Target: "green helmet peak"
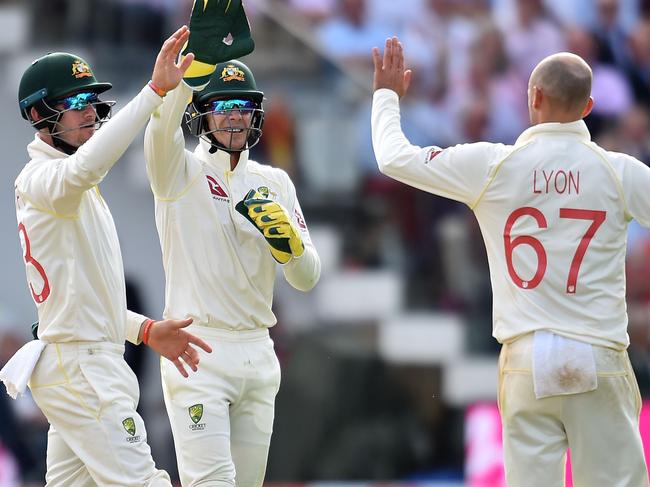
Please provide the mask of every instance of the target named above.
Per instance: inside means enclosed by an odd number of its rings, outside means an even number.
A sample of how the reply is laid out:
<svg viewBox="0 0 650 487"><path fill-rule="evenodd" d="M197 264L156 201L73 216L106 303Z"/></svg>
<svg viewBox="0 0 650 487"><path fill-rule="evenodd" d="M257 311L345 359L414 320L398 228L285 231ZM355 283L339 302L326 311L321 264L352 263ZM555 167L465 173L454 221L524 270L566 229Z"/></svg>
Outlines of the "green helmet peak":
<svg viewBox="0 0 650 487"><path fill-rule="evenodd" d="M25 119L30 120L29 109L42 100L51 101L77 92L86 91L101 93L111 88L111 84L97 81L89 65L84 59L77 55L63 52L54 52L38 58L27 68L22 77L19 86L18 100L21 114Z"/></svg>

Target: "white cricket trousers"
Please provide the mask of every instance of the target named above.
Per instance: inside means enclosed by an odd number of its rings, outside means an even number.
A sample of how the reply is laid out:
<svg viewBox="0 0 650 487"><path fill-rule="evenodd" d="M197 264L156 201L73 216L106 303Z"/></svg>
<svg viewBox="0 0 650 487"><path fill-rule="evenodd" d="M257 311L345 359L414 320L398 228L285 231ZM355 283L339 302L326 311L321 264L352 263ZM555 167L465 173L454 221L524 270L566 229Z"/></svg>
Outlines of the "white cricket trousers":
<svg viewBox="0 0 650 487"><path fill-rule="evenodd" d="M536 399L533 388L532 370L533 334L529 334L510 344L503 344L499 360L499 405L503 426L504 458L507 486L512 487L561 487L565 485L566 451L570 448L574 487L648 487L648 475L639 428L641 398L636 380L626 351L593 346L593 351L596 364L598 386L595 391Z"/></svg>
<svg viewBox="0 0 650 487"><path fill-rule="evenodd" d="M143 421L136 411L139 395L139 387L136 377L123 358L124 345L105 342L72 342L48 344L43 351L30 379L30 388L35 401L50 423L48 436L46 481L48 487L86 487L97 486L144 487L172 487L168 473L156 469L151 454Z"/></svg>
<svg viewBox="0 0 650 487"><path fill-rule="evenodd" d="M202 354L198 372L190 374L188 379L181 378L174 365L165 361L160 362L164 396L173 434L180 477L183 487L235 487L259 487L263 483L273 426L275 397L280 386L280 367L267 328L248 331L233 331L191 324L191 332L208 342L213 350L211 354Z"/></svg>

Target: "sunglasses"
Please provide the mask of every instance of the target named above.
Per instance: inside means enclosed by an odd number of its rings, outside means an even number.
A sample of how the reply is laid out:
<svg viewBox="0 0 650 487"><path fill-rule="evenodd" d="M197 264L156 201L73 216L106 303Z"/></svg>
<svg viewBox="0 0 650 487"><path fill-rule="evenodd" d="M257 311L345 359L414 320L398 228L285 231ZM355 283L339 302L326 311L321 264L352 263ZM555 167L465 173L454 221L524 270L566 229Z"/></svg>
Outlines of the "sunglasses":
<svg viewBox="0 0 650 487"><path fill-rule="evenodd" d="M211 112L224 112L230 110L253 110L258 108L256 103L250 100L234 99L229 99L225 100L214 100L208 103L204 106Z"/></svg>
<svg viewBox="0 0 650 487"><path fill-rule="evenodd" d="M74 110L83 110L88 106L98 102L99 101L97 93L87 92L82 92L84 93L79 93L66 97L55 102L55 104L59 104L63 105L64 109L67 110L73 109Z"/></svg>

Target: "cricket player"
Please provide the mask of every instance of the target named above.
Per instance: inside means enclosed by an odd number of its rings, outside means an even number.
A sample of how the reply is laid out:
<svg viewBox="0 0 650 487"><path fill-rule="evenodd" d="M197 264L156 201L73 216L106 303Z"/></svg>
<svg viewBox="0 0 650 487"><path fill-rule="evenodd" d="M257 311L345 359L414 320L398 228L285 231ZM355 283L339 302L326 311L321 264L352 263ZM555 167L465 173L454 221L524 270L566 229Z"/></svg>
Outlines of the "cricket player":
<svg viewBox="0 0 650 487"><path fill-rule="evenodd" d="M185 381L179 381L165 362L161 363L164 396L173 432L180 477L183 486L217 486L260 487L263 482L273 425L275 397L280 386L280 368L268 330L277 322L271 308L277 267L281 266L284 276L293 287L303 291L312 289L320 275L320 261L309 235L292 182L285 171L249 160L249 150L260 140L264 120L263 93L258 89L252 71L242 62L233 60L216 64L203 91L192 91L193 80L187 80L167 95L163 104L153 115L145 133L145 152L148 175L155 198L155 214L166 276L166 303L164 316L180 316L193 318L192 332L210 344L214 352L202 362L200 371ZM193 152L186 149L181 124L187 109L186 121L192 134L201 139Z"/></svg>
<svg viewBox="0 0 650 487"><path fill-rule="evenodd" d="M158 55L150 83L114 117L108 121L112 103L99 98L112 84L97 81L91 68L81 57L67 53L51 53L36 60L23 74L19 88L20 113L38 132L27 148L30 159L15 181L15 201L19 233L30 291L39 312L38 341L42 346L31 357L30 386L34 399L50 423L47 452L47 485L61 487L94 486L172 486L167 472L155 469L142 419L136 411L139 395L138 382L123 358L125 338L136 344L143 342L168 359L186 377L183 362L195 370L200 358L193 344L210 352L209 345L185 331L191 320L166 320L156 322L126 310L124 273L118 238L111 214L97 186L121 156L156 108L163 104L161 93L177 86L193 58L190 53L179 65L175 61L190 32L185 25L165 41Z"/></svg>
<svg viewBox="0 0 650 487"><path fill-rule="evenodd" d="M493 335L502 345L498 397L503 426L506 477L509 487L563 487L567 447L571 449L574 486L648 487L648 477L639 430L640 394L626 351L628 343L624 268L627 224L633 218L650 227L650 169L631 156L606 151L592 142L583 118L589 114L594 102L590 96L592 73L584 59L569 53L558 53L541 61L529 77L528 96L531 127L524 131L513 146L486 143L464 144L448 148L412 146L401 131L399 99L406 94L412 71L405 70L402 45L396 37L387 40L382 58L378 48L372 50L375 68L372 113L372 140L380 172L416 188L464 203L474 211L486 245L494 297Z"/></svg>

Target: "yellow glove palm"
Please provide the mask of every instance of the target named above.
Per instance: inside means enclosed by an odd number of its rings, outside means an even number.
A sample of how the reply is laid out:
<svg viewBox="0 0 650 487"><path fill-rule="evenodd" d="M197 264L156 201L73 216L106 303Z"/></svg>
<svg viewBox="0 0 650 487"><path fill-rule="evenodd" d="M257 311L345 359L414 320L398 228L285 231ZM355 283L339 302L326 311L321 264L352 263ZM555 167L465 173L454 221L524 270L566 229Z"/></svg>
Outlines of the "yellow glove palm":
<svg viewBox="0 0 650 487"><path fill-rule="evenodd" d="M271 254L279 262L284 264L290 260L292 256L297 257L303 254L304 246L299 232L296 228L286 210L278 203L264 198L256 191L250 190L243 200L236 205L236 209L254 225L263 235L270 247Z"/></svg>

